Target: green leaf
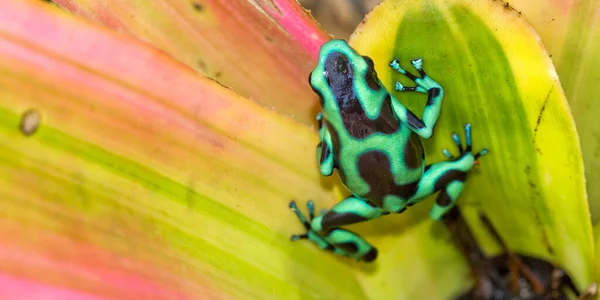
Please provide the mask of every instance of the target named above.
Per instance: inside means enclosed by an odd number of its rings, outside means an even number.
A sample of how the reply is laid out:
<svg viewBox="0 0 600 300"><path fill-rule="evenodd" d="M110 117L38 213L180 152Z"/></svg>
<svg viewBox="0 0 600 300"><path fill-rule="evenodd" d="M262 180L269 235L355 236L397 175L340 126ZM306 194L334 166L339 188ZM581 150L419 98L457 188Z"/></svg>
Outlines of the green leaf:
<svg viewBox="0 0 600 300"><path fill-rule="evenodd" d="M253 1L187 0L155 1L135 0L58 0L53 1L73 13L134 36L151 44L203 74L231 88L243 96L248 97L268 108L312 126L318 105L317 98L306 83L308 74L314 66L319 48L329 37L313 20L307 12L294 0Z"/></svg>
<svg viewBox="0 0 600 300"><path fill-rule="evenodd" d="M462 126L469 121L473 126L474 149L489 147L490 153L480 159L480 168L470 176L463 195L459 201L484 247L491 254L500 250L477 223L476 212L481 210L488 215L510 248L518 252L547 259L567 269L581 289L587 286L594 278L592 229L586 200L582 161L573 120L555 71L548 56L534 32L518 13L495 1L425 0L408 2L385 0L371 12L351 37L351 43L360 53L372 57L380 79L391 90L398 79L407 86L411 83L386 65L394 58L399 58L403 66L410 66L410 60L419 57L424 58L424 69L445 88L445 103L433 138L425 143L428 162L442 161L441 149L454 147L449 135L454 131L462 132ZM426 96L407 93L394 93L415 112L423 111ZM373 282L383 282L387 279L411 271L410 265L399 265L388 270L388 274L375 273ZM426 210L420 208L410 217L381 226L397 228L425 217ZM380 252L393 251L401 257L404 249L385 244ZM431 248L418 259L433 259L439 249ZM432 287L424 277L421 284L414 288L421 291ZM436 287L451 292L451 287L441 285ZM442 263L438 268L447 268ZM411 208L404 214L411 214Z"/></svg>
<svg viewBox="0 0 600 300"><path fill-rule="evenodd" d="M520 11L540 36L551 55L563 88L572 110L580 138L585 168L585 173L588 184L587 189L592 217L595 225L600 219L600 185L596 184L600 181L600 122L596 119L600 109L600 102L597 97L600 93L600 51L600 1L596 0L575 1L521 0L509 2L516 10Z"/></svg>

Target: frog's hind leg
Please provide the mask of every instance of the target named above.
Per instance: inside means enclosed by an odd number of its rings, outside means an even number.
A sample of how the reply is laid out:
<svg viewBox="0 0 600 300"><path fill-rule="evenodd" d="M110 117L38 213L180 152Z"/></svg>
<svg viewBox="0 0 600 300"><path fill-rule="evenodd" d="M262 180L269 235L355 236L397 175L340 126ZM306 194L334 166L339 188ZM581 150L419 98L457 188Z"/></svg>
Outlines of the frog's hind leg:
<svg viewBox="0 0 600 300"><path fill-rule="evenodd" d="M471 134L471 124L465 125L466 141L466 148L463 147L457 134L455 132L452 137L461 155L457 158L453 157L447 149L443 150L444 155L452 160L437 163L426 166L425 171L419 183L416 194L409 200L409 205L419 202L425 197L439 191L437 199L430 213L431 219L438 220L453 207L456 201L463 191L464 184L467 175L473 166L478 157L489 152L485 148L479 152L474 154L472 153Z"/></svg>
<svg viewBox="0 0 600 300"><path fill-rule="evenodd" d="M295 202L290 202L290 207L295 213L307 230L305 234L292 236L290 240L308 239L322 249L334 252L336 254L350 257L367 262L373 261L377 256L377 249L370 244L354 232L340 228L339 226L360 222L379 217L384 214L382 210L359 198L350 196L336 205L330 210L314 218L314 205L311 200L307 204L309 212L309 220L299 211Z"/></svg>

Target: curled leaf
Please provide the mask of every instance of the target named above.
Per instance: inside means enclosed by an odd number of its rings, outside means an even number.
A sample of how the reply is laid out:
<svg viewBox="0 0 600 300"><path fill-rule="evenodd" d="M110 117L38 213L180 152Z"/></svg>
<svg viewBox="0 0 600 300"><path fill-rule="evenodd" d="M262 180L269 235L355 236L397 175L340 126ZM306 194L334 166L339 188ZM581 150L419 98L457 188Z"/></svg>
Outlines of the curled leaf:
<svg viewBox="0 0 600 300"><path fill-rule="evenodd" d="M586 199L582 161L573 120L556 74L548 55L539 42L539 38L519 14L495 1L427 0L407 2L388 0L383 2L370 13L352 36L350 42L359 52L374 59L378 76L391 91L398 80L407 86L415 85L401 75L392 71L388 64L393 58L399 58L403 66L408 66L411 59L423 57L425 71L445 88L445 100L434 137L425 143L428 163L444 160L440 150L454 146L450 136L453 131L460 132L466 122L472 123L474 148L488 147L491 153L481 158L479 170L473 172L459 201L474 228L478 230L476 213L481 210L490 218L511 249L520 253L537 256L554 262L567 269L581 289L592 282L594 274L592 229ZM426 102L423 94L404 92L394 94L419 116ZM373 274L372 284L386 282L391 276L399 276L410 271L401 264L388 270L388 274ZM487 252L498 252L498 246L479 228L478 236ZM389 220L384 226L388 228L399 228L407 222L408 217L397 221ZM433 259L438 248L425 249L418 259ZM426 209L419 209L413 213L413 219L425 218ZM423 277L421 290L429 289L431 277ZM384 243L389 251L398 249L395 255L405 255L402 249ZM440 282L453 282L452 277L436 278ZM411 214L411 208L404 214Z"/></svg>
<svg viewBox="0 0 600 300"><path fill-rule="evenodd" d="M573 113L581 143L586 177L590 208L594 224L600 220L600 185L596 184L600 181L600 124L597 120L597 116L600 112L600 102L597 97L600 93L600 51L600 0L572 1L528 0L522 1L516 0L509 3L521 13L538 33L551 56Z"/></svg>

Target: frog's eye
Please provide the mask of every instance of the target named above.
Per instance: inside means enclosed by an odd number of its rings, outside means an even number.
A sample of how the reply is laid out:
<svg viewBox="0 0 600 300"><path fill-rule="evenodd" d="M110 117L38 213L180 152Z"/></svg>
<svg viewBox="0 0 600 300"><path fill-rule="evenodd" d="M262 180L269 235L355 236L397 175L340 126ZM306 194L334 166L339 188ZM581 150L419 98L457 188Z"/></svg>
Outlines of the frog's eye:
<svg viewBox="0 0 600 300"><path fill-rule="evenodd" d="M367 69L366 74L368 74L368 76L370 76L374 78L376 77L376 73L374 67L374 63L372 59L370 57L366 56L362 56L367 65Z"/></svg>
<svg viewBox="0 0 600 300"><path fill-rule="evenodd" d="M374 63L372 59L370 57L366 56L362 56L367 65L367 69L365 73L365 80L371 89L375 90L379 90L380 86L378 82L377 76L376 72L374 68Z"/></svg>
<svg viewBox="0 0 600 300"><path fill-rule="evenodd" d="M372 59L370 57L366 56L362 56L364 60L367 64L368 65L368 69L374 69L374 63Z"/></svg>

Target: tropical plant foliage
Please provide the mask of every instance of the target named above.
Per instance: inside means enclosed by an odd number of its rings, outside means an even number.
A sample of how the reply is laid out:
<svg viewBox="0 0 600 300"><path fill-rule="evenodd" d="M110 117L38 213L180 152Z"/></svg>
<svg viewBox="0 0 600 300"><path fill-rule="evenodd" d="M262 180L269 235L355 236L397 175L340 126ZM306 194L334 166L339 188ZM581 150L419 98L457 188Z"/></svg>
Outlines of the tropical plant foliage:
<svg viewBox="0 0 600 300"><path fill-rule="evenodd" d="M472 283L470 271L443 224L426 218L431 199L413 207L405 213L350 227L378 246L380 256L375 264L365 265L334 256L307 243L289 241L289 236L303 229L287 206L290 199L315 200L318 209L330 207L346 193L336 176L320 177L313 152L317 141L314 117L319 105L305 79L315 63L319 47L330 38L295 1L143 1L55 0L57 6L35 0L6 1L0 11L0 232L0 298L21 298L34 292L60 299L172 299L225 298L262 299L363 298L447 299L467 290ZM491 254L500 249L480 227L475 214L485 211L513 251L547 259L566 269L581 289L597 280L592 224L586 194L586 174L592 208L598 196L591 181L598 175L596 124L590 120L599 107L595 103L599 64L598 1L549 1L550 14L535 13L543 1L517 3L517 11L498 1L437 0L385 0L369 14L350 39L351 46L374 59L379 78L389 88L399 79L386 64L394 57L404 62L422 56L427 72L445 86L446 100L434 137L425 143L429 163L442 160L441 149L453 146L449 134L472 122L475 147L491 148L469 180L460 203L483 248ZM414 111L423 110L423 98L406 93L396 95ZM550 15L555 23L544 25Z"/></svg>

